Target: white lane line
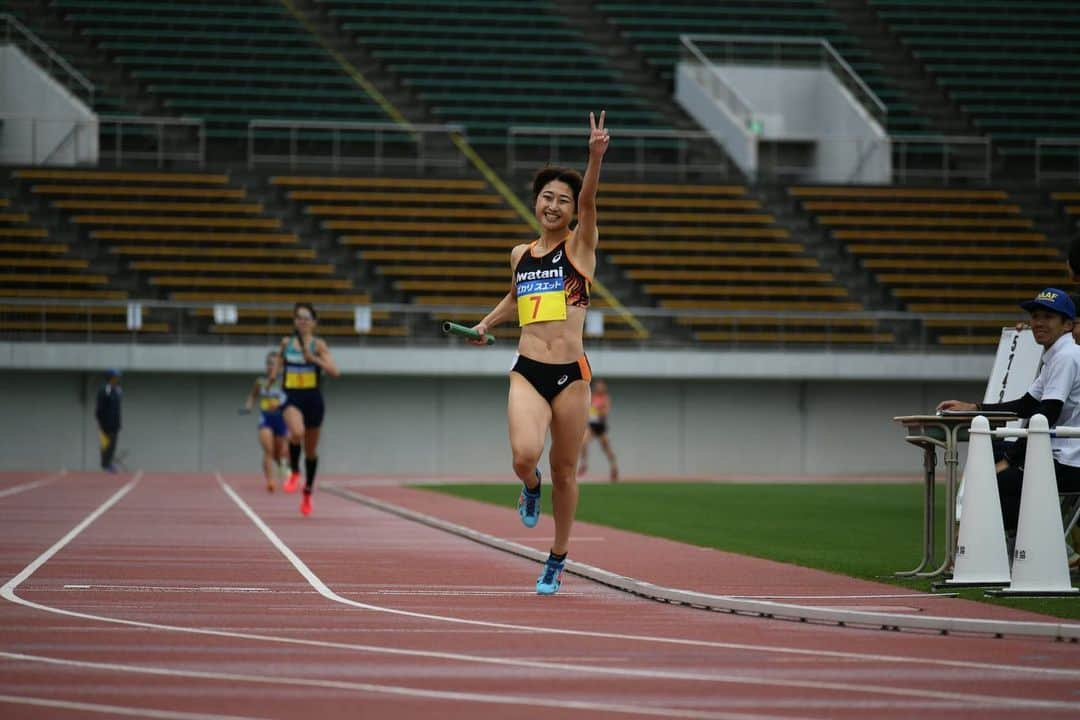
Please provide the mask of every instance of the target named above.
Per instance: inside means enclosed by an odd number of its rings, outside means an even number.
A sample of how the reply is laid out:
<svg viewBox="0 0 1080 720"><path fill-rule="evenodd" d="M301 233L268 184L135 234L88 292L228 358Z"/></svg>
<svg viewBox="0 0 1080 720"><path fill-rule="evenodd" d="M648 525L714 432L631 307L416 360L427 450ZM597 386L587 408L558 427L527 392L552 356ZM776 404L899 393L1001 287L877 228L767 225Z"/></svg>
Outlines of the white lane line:
<svg viewBox="0 0 1080 720"><path fill-rule="evenodd" d="M340 649L402 657L417 657L509 667L520 667L553 671L563 676L579 674L670 680L678 680L842 691L860 694L967 702L982 706L1026 707L1074 712L1080 709L1080 703L1046 700L1000 697L962 693L831 682L804 681L749 677L717 673L619 668L532 661L425 650L410 650L390 647L314 640L192 627L174 626L78 612L44 605L21 598L15 592L19 585L132 489L141 477L140 473L20 573L0 587L0 597L18 605L64 616L132 627L233 639L255 640L290 645ZM528 627L419 614L345 601L348 605L400 615L474 625L554 634L596 637L710 647L732 647L730 644L647 636L638 636ZM1028 672L1040 675L1074 675L1075 671L1017 666L999 666L973 662L926 660L911 658L880 656L882 661L1000 670L1011 674ZM877 657L869 655L747 645L737 645L742 649L813 656L847 657L863 659ZM244 502L233 493L242 508ZM322 582L307 570L318 583Z"/></svg>
<svg viewBox="0 0 1080 720"><path fill-rule="evenodd" d="M918 593L905 593L903 594L867 594L845 595L729 595L733 599L800 599L809 600L844 600L867 599L871 600L882 599L912 598L924 600L949 597L954 598L960 593L943 593L931 595Z"/></svg>
<svg viewBox="0 0 1080 720"><path fill-rule="evenodd" d="M0 588L0 596L7 598L9 594L13 594L14 589L28 578L97 519L120 500L138 484L143 474L140 470L132 479L94 511L19 573Z"/></svg>
<svg viewBox="0 0 1080 720"><path fill-rule="evenodd" d="M199 592L222 593L260 593L273 592L270 588L258 587L197 586L129 585L107 584L67 584L62 587L66 590L95 590L133 592ZM309 594L306 590L303 594Z"/></svg>
<svg viewBox="0 0 1080 720"><path fill-rule="evenodd" d="M35 697L0 694L0 703L6 703L63 709L77 711L166 720L261 720L259 717L181 712L175 711L165 711L148 708L123 706L104 704L57 700Z"/></svg>
<svg viewBox="0 0 1080 720"><path fill-rule="evenodd" d="M67 470L62 470L57 473L40 479L18 485L13 486L0 491L0 499L49 484L57 480L66 474Z"/></svg>
<svg viewBox="0 0 1080 720"><path fill-rule="evenodd" d="M792 720L788 715L782 718L754 713L735 713L687 710L665 707L553 699L539 696L431 690L413 687L334 680L302 678L286 678L163 668L143 665L131 665L73 660L0 651L0 656L20 661L34 662L94 670L102 670L176 678L188 678L235 683L239 682L255 684L355 691L404 697L524 706L660 717L684 718L695 720ZM224 717L220 716L188 716L184 717Z"/></svg>

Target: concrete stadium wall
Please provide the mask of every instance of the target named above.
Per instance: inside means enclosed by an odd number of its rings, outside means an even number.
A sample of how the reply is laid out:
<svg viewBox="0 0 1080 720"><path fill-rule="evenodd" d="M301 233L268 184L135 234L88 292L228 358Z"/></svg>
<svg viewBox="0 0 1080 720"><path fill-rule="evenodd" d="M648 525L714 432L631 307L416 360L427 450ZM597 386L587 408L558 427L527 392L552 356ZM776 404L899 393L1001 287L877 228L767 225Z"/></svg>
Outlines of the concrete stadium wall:
<svg viewBox="0 0 1080 720"><path fill-rule="evenodd" d="M656 476L841 474L846 475L919 474L921 452L904 442L901 428L890 419L895 415L927 412L940 398L981 398L985 383L966 381L906 381L642 379L609 378L613 402L610 433L624 474ZM326 382L327 418L320 450L321 470L337 474L480 475L508 474L509 458L505 414L507 382L503 377L381 376L348 376ZM237 415L255 374L128 372L124 378L124 425L118 447L128 451L128 467L164 471L258 471L254 416ZM0 469L96 469L97 443L93 412L99 372L7 370L0 381L8 412L0 416ZM598 448L593 449L593 465L602 473L606 465Z"/></svg>

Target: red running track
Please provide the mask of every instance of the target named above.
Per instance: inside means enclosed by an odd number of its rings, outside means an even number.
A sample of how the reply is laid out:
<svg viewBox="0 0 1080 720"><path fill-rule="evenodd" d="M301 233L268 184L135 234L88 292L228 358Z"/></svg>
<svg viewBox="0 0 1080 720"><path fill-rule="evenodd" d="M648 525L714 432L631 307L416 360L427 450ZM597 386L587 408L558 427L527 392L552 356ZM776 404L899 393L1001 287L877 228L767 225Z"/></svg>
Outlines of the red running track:
<svg viewBox="0 0 1080 720"><path fill-rule="evenodd" d="M297 496L269 495L255 476L166 475L108 476L97 474L34 475L0 474L0 533L5 551L0 562L0 716L7 718L129 717L180 718L471 718L602 718L613 717L722 718L1067 718L1080 712L1080 645L1042 640L886 632L713 613L651 602L571 576L553 599L533 594L537 564L327 493L317 494L314 516L300 517ZM980 613L985 606L939 598L896 598L897 588L864 582L856 588L840 578L579 524L574 556L593 565L632 566L685 588L713 591L725 566L759 595L801 588L805 594L870 597L829 602ZM518 542L528 534L510 512L399 488L372 487L372 494L502 532ZM532 542L541 547L551 533L543 524Z"/></svg>

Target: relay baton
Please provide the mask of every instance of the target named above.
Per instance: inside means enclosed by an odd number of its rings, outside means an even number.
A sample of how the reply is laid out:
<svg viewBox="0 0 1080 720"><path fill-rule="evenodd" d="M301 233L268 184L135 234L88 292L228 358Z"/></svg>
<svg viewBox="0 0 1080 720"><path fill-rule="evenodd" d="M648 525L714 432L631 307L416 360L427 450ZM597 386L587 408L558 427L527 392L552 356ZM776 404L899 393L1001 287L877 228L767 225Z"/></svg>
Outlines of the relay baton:
<svg viewBox="0 0 1080 720"><path fill-rule="evenodd" d="M452 334L462 336L471 339L480 339L480 334L469 327L448 321L442 323L442 329L445 334ZM491 334L486 334L486 344L491 345L495 342L495 338Z"/></svg>

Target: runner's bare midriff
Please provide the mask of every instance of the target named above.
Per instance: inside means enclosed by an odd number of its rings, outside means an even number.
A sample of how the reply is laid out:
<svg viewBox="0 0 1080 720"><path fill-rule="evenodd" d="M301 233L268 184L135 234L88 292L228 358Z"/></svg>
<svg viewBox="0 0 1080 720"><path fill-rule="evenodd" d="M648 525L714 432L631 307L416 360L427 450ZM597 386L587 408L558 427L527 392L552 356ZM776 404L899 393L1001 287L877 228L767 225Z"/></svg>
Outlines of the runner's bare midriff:
<svg viewBox="0 0 1080 720"><path fill-rule="evenodd" d="M567 308L567 320L533 323L522 327L518 350L520 354L539 362L559 364L576 362L584 353L582 337L586 312L584 308L571 306Z"/></svg>

